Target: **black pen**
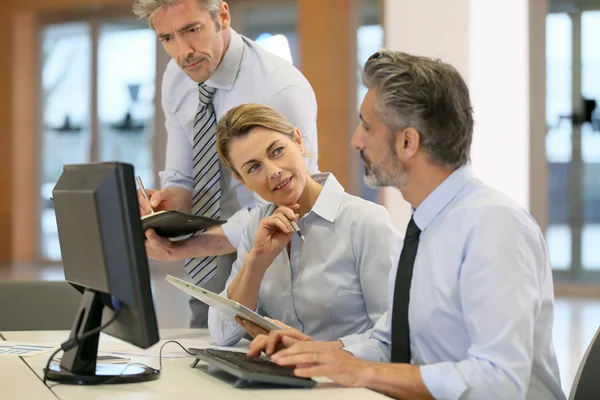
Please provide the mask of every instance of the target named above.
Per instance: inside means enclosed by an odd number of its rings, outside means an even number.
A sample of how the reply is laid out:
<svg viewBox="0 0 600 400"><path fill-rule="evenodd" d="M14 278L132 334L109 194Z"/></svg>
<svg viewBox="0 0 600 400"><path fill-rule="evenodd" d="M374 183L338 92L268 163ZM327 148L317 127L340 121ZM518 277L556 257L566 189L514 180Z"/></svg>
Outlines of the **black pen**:
<svg viewBox="0 0 600 400"><path fill-rule="evenodd" d="M305 237L304 236L301 232L296 222L292 220L290 221L293 227L296 231L296 232L303 241L305 241Z"/></svg>

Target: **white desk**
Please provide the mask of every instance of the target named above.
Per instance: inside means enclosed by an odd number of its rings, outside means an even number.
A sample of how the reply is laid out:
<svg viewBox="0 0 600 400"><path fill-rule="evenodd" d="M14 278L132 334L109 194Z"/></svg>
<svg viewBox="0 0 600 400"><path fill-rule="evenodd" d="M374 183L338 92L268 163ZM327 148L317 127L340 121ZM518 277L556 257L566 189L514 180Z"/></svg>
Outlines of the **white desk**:
<svg viewBox="0 0 600 400"><path fill-rule="evenodd" d="M264 399L289 400L302 399L353 400L384 399L388 397L366 389L341 388L326 379L315 379L319 382L313 389L236 389L225 379L218 378L205 372L206 364L201 361L195 369L190 367L193 357L170 359L163 359L163 367L160 378L155 381L131 384L95 386L76 386L60 384L48 381L48 385L56 396L46 389L34 373L40 377L50 354L45 354L29 358L17 359L21 364L11 376L18 374L28 379L26 389L20 381L8 386L8 391L2 390L2 400L32 398L45 400L46 398L74 400L119 398L134 399L169 399L188 398L217 399ZM1 332L6 340L30 342L54 342L58 344L68 338L68 331L29 331L27 332ZM209 340L207 330L178 329L180 330L161 330L161 339L192 338ZM159 365L158 359L145 357L132 358L131 362L139 362L158 369ZM0 372L11 368L16 361L5 357L0 359ZM101 340L100 349L106 344L119 340L103 335ZM31 390L37 390L39 386L40 395L29 394ZM6 375L2 375L2 386Z"/></svg>
<svg viewBox="0 0 600 400"><path fill-rule="evenodd" d="M41 379L36 376L22 359L18 357L3 357L0 361L0 397L3 399L23 399L56 400L55 396L49 388L43 384Z"/></svg>

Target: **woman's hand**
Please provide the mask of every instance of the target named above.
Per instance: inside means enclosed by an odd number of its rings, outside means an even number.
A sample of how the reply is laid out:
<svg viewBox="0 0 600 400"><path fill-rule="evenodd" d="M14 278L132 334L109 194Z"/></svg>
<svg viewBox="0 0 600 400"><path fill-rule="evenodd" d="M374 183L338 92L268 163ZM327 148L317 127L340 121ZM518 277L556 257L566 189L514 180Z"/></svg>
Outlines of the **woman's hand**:
<svg viewBox="0 0 600 400"><path fill-rule="evenodd" d="M290 241L295 231L290 221L296 221L300 216L294 212L299 208L299 205L295 204L290 206L279 206L274 213L270 216L263 218L260 223L254 238L252 251L257 259L265 261L270 265L277 256L285 247Z"/></svg>
<svg viewBox="0 0 600 400"><path fill-rule="evenodd" d="M235 321L246 330L251 337L254 338L259 335L268 335L270 332L252 322L236 315ZM266 317L264 318L272 322L280 327L285 330L292 330L293 328L285 324L278 320L271 319L271 318Z"/></svg>

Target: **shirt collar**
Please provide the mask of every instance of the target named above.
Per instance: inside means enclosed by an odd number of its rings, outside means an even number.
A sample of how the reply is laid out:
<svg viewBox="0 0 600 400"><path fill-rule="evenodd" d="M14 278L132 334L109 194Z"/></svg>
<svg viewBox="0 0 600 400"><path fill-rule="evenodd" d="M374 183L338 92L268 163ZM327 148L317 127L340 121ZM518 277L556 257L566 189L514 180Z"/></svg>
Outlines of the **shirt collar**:
<svg viewBox="0 0 600 400"><path fill-rule="evenodd" d="M416 224L422 232L429 224L456 196L466 185L474 179L471 165L467 165L459 168L444 180L414 211L413 216Z"/></svg>
<svg viewBox="0 0 600 400"><path fill-rule="evenodd" d="M238 33L231 29L230 41L223 59L209 79L204 84L217 89L228 90L232 89L240 67L244 50L243 39Z"/></svg>
<svg viewBox="0 0 600 400"><path fill-rule="evenodd" d="M320 173L312 175L313 179L323 186L323 188L316 202L310 212L318 215L329 222L334 222L336 216L338 212L343 195L345 192L343 187L337 180L333 174L329 173Z"/></svg>

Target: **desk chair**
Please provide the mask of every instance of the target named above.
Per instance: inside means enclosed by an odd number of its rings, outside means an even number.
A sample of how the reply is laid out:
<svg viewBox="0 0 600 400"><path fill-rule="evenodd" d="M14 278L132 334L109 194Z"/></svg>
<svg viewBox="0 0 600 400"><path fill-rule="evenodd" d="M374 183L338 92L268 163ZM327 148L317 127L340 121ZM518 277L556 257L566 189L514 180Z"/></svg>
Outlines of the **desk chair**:
<svg viewBox="0 0 600 400"><path fill-rule="evenodd" d="M65 281L30 281L0 280L0 331L41 330L70 330L81 301L81 294Z"/></svg>
<svg viewBox="0 0 600 400"><path fill-rule="evenodd" d="M571 389L569 400L585 400L598 398L598 394L600 391L600 382L599 378L600 370L600 328L598 328L580 364Z"/></svg>

